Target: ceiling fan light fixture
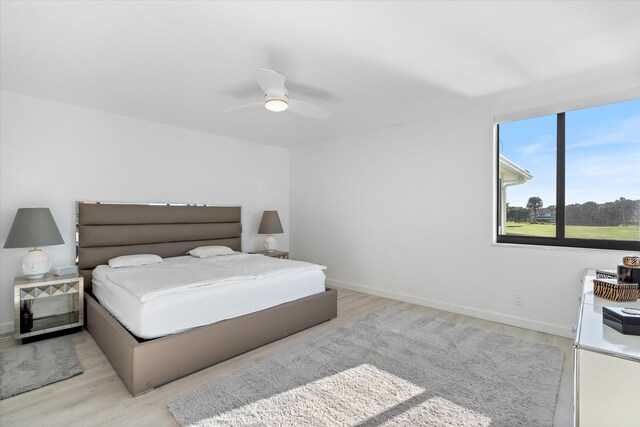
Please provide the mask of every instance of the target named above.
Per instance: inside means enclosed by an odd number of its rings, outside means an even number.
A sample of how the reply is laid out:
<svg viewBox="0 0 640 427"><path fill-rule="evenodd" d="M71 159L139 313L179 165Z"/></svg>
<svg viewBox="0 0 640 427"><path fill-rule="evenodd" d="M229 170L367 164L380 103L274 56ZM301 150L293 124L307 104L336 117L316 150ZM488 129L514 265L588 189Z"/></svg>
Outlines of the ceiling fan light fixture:
<svg viewBox="0 0 640 427"><path fill-rule="evenodd" d="M265 102L265 106L269 111L276 112L280 112L285 110L288 108L288 104L286 100L278 98L270 98L272 99L267 99Z"/></svg>

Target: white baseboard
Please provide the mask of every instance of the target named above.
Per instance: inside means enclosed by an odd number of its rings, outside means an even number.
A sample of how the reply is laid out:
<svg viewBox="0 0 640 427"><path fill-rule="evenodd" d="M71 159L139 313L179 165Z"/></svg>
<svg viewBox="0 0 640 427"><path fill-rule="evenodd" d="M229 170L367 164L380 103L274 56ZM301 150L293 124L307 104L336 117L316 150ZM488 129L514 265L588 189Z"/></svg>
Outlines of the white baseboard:
<svg viewBox="0 0 640 427"><path fill-rule="evenodd" d="M411 303L428 307L487 320L527 329L568 338L574 338L574 334L570 327L566 327L501 313L430 299L407 294L389 291L371 287L331 279L327 279L327 284L342 288Z"/></svg>
<svg viewBox="0 0 640 427"><path fill-rule="evenodd" d="M2 335L15 332L14 331L14 323L12 322L3 322L5 323L0 323L0 335Z"/></svg>

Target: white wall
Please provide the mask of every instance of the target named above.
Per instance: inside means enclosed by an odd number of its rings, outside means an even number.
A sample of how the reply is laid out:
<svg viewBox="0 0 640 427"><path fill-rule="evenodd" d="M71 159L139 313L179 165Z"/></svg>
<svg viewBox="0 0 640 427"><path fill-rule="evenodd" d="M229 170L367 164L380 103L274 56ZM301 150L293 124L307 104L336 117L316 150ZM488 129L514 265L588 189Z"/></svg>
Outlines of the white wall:
<svg viewBox="0 0 640 427"><path fill-rule="evenodd" d="M289 154L288 150L120 116L3 91L0 95L0 243L4 244L16 211L20 207L49 207L65 240L65 245L45 247L55 266L75 264L75 200L134 202L187 202L242 206L243 235L242 242L244 251L261 248L262 236L256 234L263 210L277 209L286 233L278 236L279 248L288 250L289 211ZM0 261L0 334L13 329L13 278L18 275L17 266L26 249L1 249Z"/></svg>
<svg viewBox="0 0 640 427"><path fill-rule="evenodd" d="M294 257L328 265L327 277L339 286L564 336L571 336L571 325L576 322L580 279L586 267L614 267L620 262L623 252L493 245L494 207L493 119L494 108L477 106L464 111L448 111L424 121L291 150L291 250ZM514 306L514 293L524 295L524 306Z"/></svg>

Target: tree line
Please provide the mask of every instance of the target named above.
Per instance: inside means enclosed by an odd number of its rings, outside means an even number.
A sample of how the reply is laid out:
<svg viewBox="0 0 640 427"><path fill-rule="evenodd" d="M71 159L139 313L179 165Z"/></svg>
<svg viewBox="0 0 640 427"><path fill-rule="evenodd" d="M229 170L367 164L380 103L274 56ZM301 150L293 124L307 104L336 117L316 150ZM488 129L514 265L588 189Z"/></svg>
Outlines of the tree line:
<svg viewBox="0 0 640 427"><path fill-rule="evenodd" d="M601 226L619 226L640 225L640 200L632 200L622 197L614 202L608 202L599 204L591 201L581 204L573 204L565 206L565 219L566 225Z"/></svg>
<svg viewBox="0 0 640 427"><path fill-rule="evenodd" d="M577 203L565 206L565 224L579 226L619 226L640 225L640 200L632 200L622 197L614 202L598 203L590 201L581 204ZM543 204L540 198L535 196L530 198L527 207L513 207L507 206L507 220L516 222L535 221L537 216L538 211L542 208ZM554 212L556 207L552 205L547 208Z"/></svg>

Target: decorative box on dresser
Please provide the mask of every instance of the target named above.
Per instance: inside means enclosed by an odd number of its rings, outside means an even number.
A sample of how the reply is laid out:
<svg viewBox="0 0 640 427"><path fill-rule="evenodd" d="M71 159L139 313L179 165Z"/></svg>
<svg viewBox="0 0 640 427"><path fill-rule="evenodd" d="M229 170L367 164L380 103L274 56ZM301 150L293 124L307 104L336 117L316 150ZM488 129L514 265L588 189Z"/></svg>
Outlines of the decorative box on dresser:
<svg viewBox="0 0 640 427"><path fill-rule="evenodd" d="M593 296L593 281L596 277L596 270L587 270L584 277L574 349L574 422L576 426L585 427L633 427L640 426L640 335L625 335L604 324L602 318L602 310L604 306L640 308L640 302L616 302Z"/></svg>

